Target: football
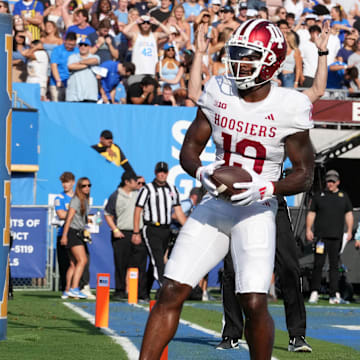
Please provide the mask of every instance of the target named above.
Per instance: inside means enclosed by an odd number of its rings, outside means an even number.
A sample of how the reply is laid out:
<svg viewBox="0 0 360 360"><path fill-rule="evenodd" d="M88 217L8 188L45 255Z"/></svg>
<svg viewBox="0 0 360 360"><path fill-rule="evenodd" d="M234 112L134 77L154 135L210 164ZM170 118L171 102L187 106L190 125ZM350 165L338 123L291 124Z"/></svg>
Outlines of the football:
<svg viewBox="0 0 360 360"><path fill-rule="evenodd" d="M235 166L222 166L214 171L213 175L211 175L211 179L213 183L217 186L217 190L221 199L229 200L232 195L241 193L247 190L245 189L237 189L233 188L233 184L237 182L252 182L252 177L246 170L241 167Z"/></svg>

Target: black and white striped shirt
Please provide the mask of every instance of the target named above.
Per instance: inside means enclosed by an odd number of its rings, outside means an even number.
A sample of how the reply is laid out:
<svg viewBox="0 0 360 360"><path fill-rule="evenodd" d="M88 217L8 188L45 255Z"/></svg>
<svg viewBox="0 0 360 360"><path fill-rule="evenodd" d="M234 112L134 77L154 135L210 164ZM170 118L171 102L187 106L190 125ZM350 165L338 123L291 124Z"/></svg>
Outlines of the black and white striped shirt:
<svg viewBox="0 0 360 360"><path fill-rule="evenodd" d="M170 225L171 219L172 207L176 206L180 206L180 200L178 191L176 187L167 183L163 186L159 186L155 181L151 182L142 187L137 197L136 206L143 208L143 214L144 222L160 225Z"/></svg>

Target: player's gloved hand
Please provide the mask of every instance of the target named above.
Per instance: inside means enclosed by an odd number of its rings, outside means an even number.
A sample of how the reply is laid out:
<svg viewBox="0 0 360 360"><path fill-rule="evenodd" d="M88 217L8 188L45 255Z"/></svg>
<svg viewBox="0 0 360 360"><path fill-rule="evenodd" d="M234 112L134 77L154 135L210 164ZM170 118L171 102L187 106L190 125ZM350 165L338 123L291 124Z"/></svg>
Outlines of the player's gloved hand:
<svg viewBox="0 0 360 360"><path fill-rule="evenodd" d="M206 190L213 196L217 197L218 193L216 189L216 185L211 181L210 177L214 172L214 171L225 163L224 159L219 161L216 161L205 166L201 166L197 169L196 174L196 179L200 181Z"/></svg>
<svg viewBox="0 0 360 360"><path fill-rule="evenodd" d="M246 206L251 204L256 201L264 199L269 198L273 195L275 188L273 183L264 179L256 173L250 169L244 168L249 172L252 177L252 182L234 183L233 186L236 189L247 189L245 192L231 196L231 200L233 205L238 206Z"/></svg>

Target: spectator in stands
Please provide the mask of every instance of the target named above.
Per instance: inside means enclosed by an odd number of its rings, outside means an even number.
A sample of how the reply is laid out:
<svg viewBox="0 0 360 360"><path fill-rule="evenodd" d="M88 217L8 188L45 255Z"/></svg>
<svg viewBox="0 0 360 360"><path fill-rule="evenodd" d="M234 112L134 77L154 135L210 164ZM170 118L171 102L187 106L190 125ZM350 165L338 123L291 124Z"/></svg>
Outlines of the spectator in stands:
<svg viewBox="0 0 360 360"><path fill-rule="evenodd" d="M226 67L224 61L223 61L226 54L225 51L225 47L223 47L220 51L220 52L216 59L213 63L212 68L212 75L215 76L220 75L224 75L226 71Z"/></svg>
<svg viewBox="0 0 360 360"><path fill-rule="evenodd" d="M248 6L247 2L240 2L239 5L239 13L237 17L237 18L239 21L239 23L241 23L247 20L247 14Z"/></svg>
<svg viewBox="0 0 360 360"><path fill-rule="evenodd" d="M201 10L202 10L202 6L196 1L198 0L188 0L181 5L183 6L185 13L185 18L188 23L193 23L198 15L199 15Z"/></svg>
<svg viewBox="0 0 360 360"><path fill-rule="evenodd" d="M115 95L116 89L121 79L125 74L125 67L119 62L109 60L101 64L101 67L107 70L106 76L102 77L100 83L100 93L103 103L115 103Z"/></svg>
<svg viewBox="0 0 360 360"><path fill-rule="evenodd" d="M57 217L60 221L60 222L65 223L66 217L69 209L69 205L74 194L73 188L75 184L75 177L73 173L69 172L64 172L60 177L61 182L63 190L55 199L55 209ZM67 247L61 244L61 240L63 232L63 225L58 227L57 235L56 252L59 269L60 281L60 290L63 292L62 297L64 299L69 298L65 291L66 289L66 274L70 264L70 262Z"/></svg>
<svg viewBox="0 0 360 360"><path fill-rule="evenodd" d="M175 59L179 61L181 60L181 54L186 48L189 44L189 39L184 31L177 25L176 20L174 16L170 16L168 20L167 26L169 27L170 34L169 36L168 43L172 43L174 45L175 51Z"/></svg>
<svg viewBox="0 0 360 360"><path fill-rule="evenodd" d="M287 87L291 87L298 88L300 79L302 72L302 60L300 51L297 46L295 34L291 31L286 33L285 38L287 45L287 54L284 62L282 68L280 75L279 73L279 78L281 81L282 86Z"/></svg>
<svg viewBox="0 0 360 360"><path fill-rule="evenodd" d="M312 86L315 76L318 59L318 52L317 48L315 44L315 38L317 38L321 32L320 26L315 25L309 28L310 36L310 40L304 43L300 43L300 50L303 61L303 79L301 82L302 87L308 88Z"/></svg>
<svg viewBox="0 0 360 360"><path fill-rule="evenodd" d="M190 45L191 31L189 23L185 20L185 12L184 8L182 4L178 4L173 7L172 14L173 15L169 18L168 25L173 26L182 34L186 35L186 43L185 47ZM178 46L178 50L182 48L182 46ZM175 23L172 22L172 19L175 19Z"/></svg>
<svg viewBox="0 0 360 360"><path fill-rule="evenodd" d="M17 15L21 17L23 21L26 30L30 32L32 36L32 40L40 40L40 28L43 22L43 17L44 7L41 1L33 0L29 2L24 0L20 0L15 3L13 11L13 15Z"/></svg>
<svg viewBox="0 0 360 360"><path fill-rule="evenodd" d="M180 87L184 87L184 81L183 79L184 69L181 65L180 62L175 59L175 46L171 43L166 43L163 48L164 50L164 57L156 65L156 76L158 81L162 84L166 83L170 85L173 91L179 89Z"/></svg>
<svg viewBox="0 0 360 360"><path fill-rule="evenodd" d="M51 5L44 10L44 17L46 21L50 21L54 22L60 34L63 35L65 31L65 24L63 18L63 0L55 0L55 3Z"/></svg>
<svg viewBox="0 0 360 360"><path fill-rule="evenodd" d="M209 6L208 5L208 10L211 16L212 21L213 23L218 21L219 19L219 13L221 6L221 0L212 0Z"/></svg>
<svg viewBox="0 0 360 360"><path fill-rule="evenodd" d="M269 12L267 8L268 7L261 7L258 11L258 17L261 19L269 20Z"/></svg>
<svg viewBox="0 0 360 360"><path fill-rule="evenodd" d="M55 23L51 21L46 21L45 24L44 31L40 39L40 40L43 45L45 51L47 52L49 59L51 58L51 54L53 49L63 43L62 39L59 34L58 30Z"/></svg>
<svg viewBox="0 0 360 360"><path fill-rule="evenodd" d="M114 38L111 34L110 36L111 22L109 19L104 19L99 23L97 31L89 35L88 38L91 43L91 47L90 52L99 56L101 64L106 61L117 60L119 56L119 52L116 47L116 43Z"/></svg>
<svg viewBox="0 0 360 360"><path fill-rule="evenodd" d="M286 39L286 34L290 31L292 30L290 29L289 25L286 20L278 20L280 21L276 21L278 22L276 23L279 28L283 34Z"/></svg>
<svg viewBox="0 0 360 360"><path fill-rule="evenodd" d="M140 175L137 175L137 190L140 190L146 183L144 177Z"/></svg>
<svg viewBox="0 0 360 360"><path fill-rule="evenodd" d="M68 67L70 74L67 84L66 93L66 101L77 102L97 102L98 98L98 84L96 76L91 67L99 64L100 59L99 56L91 54L90 49L91 44L89 39L79 41L79 53L76 53L69 56L68 61Z"/></svg>
<svg viewBox="0 0 360 360"><path fill-rule="evenodd" d="M176 102L171 85L169 84L164 84L162 94L156 97L155 104L158 105L162 105L175 106L177 105Z"/></svg>
<svg viewBox="0 0 360 360"><path fill-rule="evenodd" d="M204 32L206 33L208 38L209 38L212 45L213 46L215 46L217 42L218 37L218 33L216 28L212 26L212 20L209 12L207 9L203 9L196 19L193 25L194 32L196 33L200 24L203 24L204 28ZM208 63L205 64L208 65Z"/></svg>
<svg viewBox="0 0 360 360"><path fill-rule="evenodd" d="M292 13L287 13L286 17L286 21L287 21L290 28L291 29L293 29L295 25L295 15Z"/></svg>
<svg viewBox="0 0 360 360"><path fill-rule="evenodd" d="M345 84L347 87L349 92L348 96L351 97L360 97L360 85L359 72L356 66L350 67L345 70Z"/></svg>
<svg viewBox="0 0 360 360"><path fill-rule="evenodd" d="M123 31L127 38L131 40L133 44L132 57L131 62L135 64L136 69L135 74L144 74L155 75L155 69L158 58L157 40L166 38L171 34L167 27L154 18L145 15L126 26ZM158 31L154 33L151 30L151 24L155 24L161 28L163 32ZM135 32L134 29L135 25L139 25L140 32Z"/></svg>
<svg viewBox="0 0 360 360"><path fill-rule="evenodd" d="M149 15L155 19L160 23L164 24L169 17L170 17L172 4L171 0L160 0L160 7L158 7L154 8L149 11ZM156 24L152 24L151 31L156 31L158 27L158 25Z"/></svg>
<svg viewBox="0 0 360 360"><path fill-rule="evenodd" d="M98 144L90 146L95 150L104 157L107 161L111 162L117 166L122 166L125 171L135 173L133 169L125 155L122 151L119 146L113 143L113 133L109 130L103 130L100 135L100 139Z"/></svg>
<svg viewBox="0 0 360 360"><path fill-rule="evenodd" d="M122 26L122 27L128 23L128 0L119 0L118 4L118 8L114 11L115 16L116 15L118 22L118 26Z"/></svg>
<svg viewBox="0 0 360 360"><path fill-rule="evenodd" d="M85 241L86 237L84 233L87 223L87 216L89 213L89 203L91 183L87 177L81 177L76 184L75 194L71 200L63 231L63 234L60 242L62 246L65 246L69 249L70 263L66 276L67 281L64 296L75 298L87 298L87 295L81 292L79 288L79 283L85 267L88 261L87 252L88 254L87 246Z"/></svg>
<svg viewBox="0 0 360 360"><path fill-rule="evenodd" d="M9 3L6 1L0 1L0 13L5 13L10 14Z"/></svg>
<svg viewBox="0 0 360 360"><path fill-rule="evenodd" d="M288 13L292 13L295 15L295 19L298 20L303 12L304 8L303 1L301 0L285 0L284 3L284 7Z"/></svg>
<svg viewBox="0 0 360 360"><path fill-rule="evenodd" d="M137 244L132 243L132 238L134 226L134 216L135 204L138 194L138 189L137 176L130 172L123 172L121 179L121 183L114 193L112 193L105 207L105 219L111 230L111 241L114 255L115 273L115 292L113 295L113 300L118 300L127 299L126 286L126 282L127 268L136 266L139 270L139 282L138 289L139 299L147 300L146 273L147 251L144 242ZM139 232L143 227L143 223L140 219Z"/></svg>
<svg viewBox="0 0 360 360"><path fill-rule="evenodd" d="M287 11L284 7L280 6L276 8L275 13L275 17L276 21L282 20L286 20Z"/></svg>
<svg viewBox="0 0 360 360"><path fill-rule="evenodd" d="M316 20L317 22L318 18L316 14L305 14L301 16L301 18L295 27L294 30L297 34L299 38L299 46L302 46L306 41L310 40L310 34L309 30L312 26L316 25Z"/></svg>
<svg viewBox="0 0 360 360"><path fill-rule="evenodd" d="M341 7L339 6L335 6L331 8L330 14L332 19L331 23L331 27L338 31L340 33L338 34L341 44L344 42L345 34L351 30L351 27L348 21L344 16L345 15Z"/></svg>
<svg viewBox="0 0 360 360"><path fill-rule="evenodd" d="M351 55L350 55L347 62L349 67L354 66L356 66L360 75L360 38L356 40L355 52Z"/></svg>
<svg viewBox="0 0 360 360"><path fill-rule="evenodd" d="M322 274L322 269L325 262L326 256L328 256L330 268L329 276L330 290L330 294L329 304L344 304L348 303L341 298L339 291L339 253L341 246L344 233L344 224L347 228L346 235L346 241L350 241L352 237L353 221L352 204L347 194L339 189L340 179L339 173L334 170L328 170L325 176L326 186L326 190L319 193L315 194L311 201L310 208L306 220L306 237L308 241L315 242L315 255L311 286L312 291L309 299L309 303L317 303L319 298L318 293L320 289ZM314 232L312 228L315 223Z"/></svg>
<svg viewBox="0 0 360 360"><path fill-rule="evenodd" d="M127 104L140 104L149 105L154 104L155 101L157 84L156 80L150 76L145 76L140 82L136 82L129 86L127 93Z"/></svg>
<svg viewBox="0 0 360 360"><path fill-rule="evenodd" d="M221 22L216 28L219 33L223 31L226 28L230 28L233 30L235 30L240 24L235 17L235 13L232 7L228 6L226 6L223 8L224 12L224 17Z"/></svg>
<svg viewBox="0 0 360 360"><path fill-rule="evenodd" d="M89 23L89 18L88 11L85 9L78 9L74 12L73 17L74 21L72 26L70 26L70 17L69 15L65 16L64 14L64 21L67 28L67 33L72 32L73 32L77 35L78 41L85 40L90 34L95 32L95 30ZM65 13L67 14L67 10Z"/></svg>
<svg viewBox="0 0 360 360"><path fill-rule="evenodd" d="M119 33L118 25L118 21L117 17L114 13L111 4L110 0L99 0L98 6L97 9L92 15L91 25L97 30L101 29L100 28L100 23L105 20L108 20L110 24L109 33L113 36L114 36Z"/></svg>
<svg viewBox="0 0 360 360"><path fill-rule="evenodd" d="M356 50L356 44L357 38L352 33L348 33L345 37L343 46L338 52L336 56L339 60L340 61L344 61L342 62L347 63L349 58Z"/></svg>
<svg viewBox="0 0 360 360"><path fill-rule="evenodd" d="M46 100L47 87L48 77L48 73L49 59L47 54L40 40L32 40L31 44L29 49L23 51L23 55L28 59L27 64L27 76L26 83L35 83L40 85L40 92L41 100Z"/></svg>
<svg viewBox="0 0 360 360"><path fill-rule="evenodd" d="M51 63L50 92L52 101L65 101L65 90L67 86L67 81L70 75L68 67L68 59L70 55L78 53L79 51L78 47L76 47L76 34L72 32L67 32L65 39L64 44L57 47L52 51L50 62Z"/></svg>
<svg viewBox="0 0 360 360"><path fill-rule="evenodd" d="M337 59L339 60L334 62L328 66L328 76L326 89L343 89L345 84L345 72L347 68L347 64L339 59Z"/></svg>
<svg viewBox="0 0 360 360"><path fill-rule="evenodd" d="M13 37L12 70L12 82L25 82L27 77L27 71L26 66L27 58L23 55L23 51L29 47L26 44L26 36L24 32L20 31L16 31Z"/></svg>

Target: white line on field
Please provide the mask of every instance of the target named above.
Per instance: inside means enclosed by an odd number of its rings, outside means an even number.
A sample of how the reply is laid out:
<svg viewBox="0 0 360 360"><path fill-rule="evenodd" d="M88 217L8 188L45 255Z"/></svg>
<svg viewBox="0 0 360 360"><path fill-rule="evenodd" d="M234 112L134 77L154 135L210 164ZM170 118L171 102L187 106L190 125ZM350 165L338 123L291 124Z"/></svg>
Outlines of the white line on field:
<svg viewBox="0 0 360 360"><path fill-rule="evenodd" d="M113 330L109 328L99 328L102 333L108 336L114 340L117 344L121 345L127 354L129 360L138 360L139 356L139 352L135 345L127 338L119 335ZM87 320L92 324L95 325L95 318L94 316L79 308L75 305L68 303L64 303L65 307L66 306Z"/></svg>

